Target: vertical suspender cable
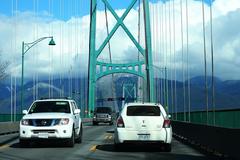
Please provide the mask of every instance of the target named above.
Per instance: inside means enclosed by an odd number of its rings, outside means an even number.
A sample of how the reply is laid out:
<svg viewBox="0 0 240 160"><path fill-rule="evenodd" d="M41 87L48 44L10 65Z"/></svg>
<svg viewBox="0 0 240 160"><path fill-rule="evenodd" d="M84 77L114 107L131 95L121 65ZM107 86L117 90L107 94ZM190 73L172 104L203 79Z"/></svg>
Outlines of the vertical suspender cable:
<svg viewBox="0 0 240 160"><path fill-rule="evenodd" d="M184 48L183 41L183 11L182 0L180 0L180 4L181 20L181 40L182 50L181 48L182 52L182 75L183 91L183 107L184 117L184 121L186 121L186 117L185 104L186 106L185 101L185 75L184 71L185 73L184 68L184 55L183 50L184 50L183 46Z"/></svg>
<svg viewBox="0 0 240 160"><path fill-rule="evenodd" d="M14 117L14 121L16 121L17 107L17 92L16 79L16 75L14 78L14 113L13 111ZM17 25L18 13L17 9L18 11L18 0L16 0L15 13L16 11L15 16L16 16L15 19L15 51L17 47L17 41L16 43L17 39ZM21 113L23 111L20 111L20 115Z"/></svg>
<svg viewBox="0 0 240 160"><path fill-rule="evenodd" d="M140 45L140 21L141 23L140 18L141 14L140 16L141 4L140 6L141 2L142 1L138 0L138 42ZM138 91L137 89L138 94L138 98L141 97L140 93L141 91L139 86L141 86L141 81L139 76L138 78ZM137 58L139 62L140 58L140 53L138 49L138 58Z"/></svg>
<svg viewBox="0 0 240 160"><path fill-rule="evenodd" d="M106 3L105 6L105 16L106 24L105 22L107 31L107 37L109 34L109 28L108 17ZM116 92L115 94L114 79L114 74L111 74L112 81L111 88L112 93L112 97L117 97L115 96ZM111 48L110 39L108 42L109 59L109 62L112 63L112 57ZM115 104L115 107L117 107L117 104ZM118 108L114 108L115 110ZM115 100L113 103L116 102Z"/></svg>
<svg viewBox="0 0 240 160"><path fill-rule="evenodd" d="M187 86L188 90L188 120L190 123L191 119L191 95L190 80L189 64L189 39L188 24L188 0L186 0L186 46L187 62L187 82L188 88Z"/></svg>
<svg viewBox="0 0 240 160"><path fill-rule="evenodd" d="M168 110L168 86L167 73L167 69L166 71L168 63L167 62L167 48L168 50L167 41L167 9L166 2L164 3L165 15L165 46L166 44L165 49L165 54L164 52L165 56L165 61L164 59L165 63L165 105L167 112Z"/></svg>
<svg viewBox="0 0 240 160"><path fill-rule="evenodd" d="M13 86L13 82L12 84L13 78L13 73L12 72L14 71L11 70L11 88L10 86L11 90L10 88L11 98L11 103L10 101L11 105L10 111L11 119L11 123L13 120L13 91L12 93ZM12 0L12 17L14 20L13 16L14 18L14 0ZM13 42L14 44L13 39L11 39L11 46L12 52L10 53L14 53L13 50ZM12 38L14 34L14 30L12 30ZM14 26L16 26L15 24Z"/></svg>
<svg viewBox="0 0 240 160"><path fill-rule="evenodd" d="M174 108L175 116L175 120L177 120L177 90L176 75L176 43L175 30L176 26L175 25L175 0L173 0L173 50L174 56L173 54L174 58Z"/></svg>
<svg viewBox="0 0 240 160"><path fill-rule="evenodd" d="M161 26L160 30L160 34L161 32L160 37L160 54L161 54L160 58L161 58L160 60L162 61L159 61L163 63L164 59L163 61L164 58L163 53L164 53L163 49L164 47L163 42L164 44L163 37L163 6L161 3L160 14L160 28ZM161 88L160 93L160 101L164 106L164 94L163 79L163 72L161 72L161 76L160 87Z"/></svg>
<svg viewBox="0 0 240 160"><path fill-rule="evenodd" d="M49 85L48 92L48 96L50 99L51 95L51 87L50 89L51 83L51 78L50 71L51 73L50 69L51 70L50 68L52 67L49 67L48 80ZM48 0L48 11L50 15L51 13L51 0ZM49 51L48 54L50 60L50 47L48 50ZM49 33L51 29L50 30L50 25L49 28Z"/></svg>
<svg viewBox="0 0 240 160"><path fill-rule="evenodd" d="M169 58L170 56L169 61L169 65L170 79L171 79L170 84L170 92L169 96L171 93L171 104L170 106L169 104L169 108L171 106L171 110L170 108L168 109L172 111L170 112L173 113L173 83L172 78L173 80L172 60L172 31L171 16L171 1L167 2L169 3Z"/></svg>
<svg viewBox="0 0 240 160"><path fill-rule="evenodd" d="M213 35L212 20L212 6L213 0L211 0L210 9L210 31L211 43L210 41L211 45L211 63L212 67L211 65L212 69L211 67L212 71L212 81L211 79L212 83L211 81L212 85L211 85L212 87L212 104L213 112L212 110L213 114L213 123L214 127L216 123L215 114L215 88L214 73L214 55L213 40Z"/></svg>
<svg viewBox="0 0 240 160"><path fill-rule="evenodd" d="M159 22L158 24L159 20L158 22L159 16L159 11L158 4L156 4L156 13L155 11L156 17L156 38L157 36L156 41L156 52L155 50L156 55L155 59L158 60L160 52L159 54L159 40L160 42L159 37L160 37L159 34ZM157 71L156 78L156 85L157 83L156 90L157 90L156 93L156 102L158 103L161 101L159 100L160 98L159 92L160 88L160 73L163 71L159 70L161 71ZM160 66L158 64L158 61L156 61L156 66Z"/></svg>
<svg viewBox="0 0 240 160"><path fill-rule="evenodd" d="M202 13L203 27L202 25L203 29L203 41L204 45L203 43L204 47L203 45L204 49L204 69L205 85L205 92L206 108L206 124L208 124L208 90L207 75L207 69L206 54L206 43L205 28L205 15L204 4L204 0L202 0Z"/></svg>

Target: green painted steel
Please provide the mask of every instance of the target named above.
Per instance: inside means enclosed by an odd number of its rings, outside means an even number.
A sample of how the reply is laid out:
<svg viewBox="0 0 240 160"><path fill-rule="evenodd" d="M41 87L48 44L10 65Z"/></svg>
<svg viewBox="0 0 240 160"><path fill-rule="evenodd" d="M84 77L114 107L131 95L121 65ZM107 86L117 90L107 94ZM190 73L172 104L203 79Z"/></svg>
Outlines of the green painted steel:
<svg viewBox="0 0 240 160"><path fill-rule="evenodd" d="M13 114L11 118L11 114L0 114L0 122L7 122L16 121L20 121L20 119L21 119L23 115L21 114L17 114L14 116Z"/></svg>
<svg viewBox="0 0 240 160"><path fill-rule="evenodd" d="M88 92L88 112L90 115L92 110L93 111L94 110L95 102L95 88L96 80L95 76L96 70L96 48L95 44L96 32L96 15L97 5L96 0L91 0L91 4L90 19L90 26L89 49L89 64L88 68L89 70L88 77L89 75L88 80L89 85Z"/></svg>
<svg viewBox="0 0 240 160"><path fill-rule="evenodd" d="M144 17L145 21L144 20L145 26L145 36L146 52L145 61L146 67L147 81L147 85L148 101L153 102L155 102L155 98L154 93L155 95L154 88L154 81L152 57L152 52L151 35L150 21L149 6L149 1L147 0L143 0Z"/></svg>
<svg viewBox="0 0 240 160"><path fill-rule="evenodd" d="M142 71L142 65L144 65L144 63L143 61L139 61L134 63L123 64L105 63L97 61L97 67L100 68L99 73L96 73L96 78L97 80L104 76L115 73L127 73L136 75L141 77L145 79L147 79Z"/></svg>
<svg viewBox="0 0 240 160"><path fill-rule="evenodd" d="M150 23L149 6L149 0L143 0L144 4L143 6L144 10L145 35L146 50L144 50L141 45L140 45L126 26L123 22L132 8L133 8L137 1L138 0L132 0L130 4L125 11L121 17L119 17L107 0L101 0L106 6L116 20L117 22L98 49L97 49L95 44L96 34L96 18L97 4L96 0L91 0L91 4L90 17L91 17L90 22L89 57L89 76L88 105L89 111L93 110L95 106L95 85L97 80L102 77L110 74L117 73L128 73L136 75L142 77L147 81L148 92L146 92L148 96L147 101L155 102L154 89L154 85L152 59L151 33ZM105 47L119 27L123 29L141 54L142 54L144 58L144 62L136 62L125 64L119 64L98 62L97 59L102 52ZM146 68L146 73L142 73L142 68L145 64ZM99 68L99 72L97 74L97 67Z"/></svg>
<svg viewBox="0 0 240 160"><path fill-rule="evenodd" d="M240 128L240 109L234 109L230 110L216 110L215 113L215 126L223 127L228 128ZM214 113L213 111L209 111L208 114L208 124L207 121L207 115L206 111L196 111L190 113L190 122L188 116L185 117L187 117L186 121L188 122L202 124L214 125ZM181 113L177 113L177 118L176 120L180 121L184 121L184 114L182 111ZM173 118L176 117L175 113L173 113ZM186 114L188 114L187 112Z"/></svg>

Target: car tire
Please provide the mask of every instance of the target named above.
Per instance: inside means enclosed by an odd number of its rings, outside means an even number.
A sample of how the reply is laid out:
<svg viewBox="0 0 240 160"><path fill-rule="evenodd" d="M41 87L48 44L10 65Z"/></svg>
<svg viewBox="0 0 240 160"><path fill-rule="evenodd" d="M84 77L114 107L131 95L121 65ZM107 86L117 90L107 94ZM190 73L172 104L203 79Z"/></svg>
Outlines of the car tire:
<svg viewBox="0 0 240 160"><path fill-rule="evenodd" d="M167 152L171 152L172 147L171 144L172 143L166 143L164 146L165 151Z"/></svg>
<svg viewBox="0 0 240 160"><path fill-rule="evenodd" d="M82 124L78 135L78 136L76 140L77 143L81 143L82 141L82 132L83 134L82 129Z"/></svg>
<svg viewBox="0 0 240 160"><path fill-rule="evenodd" d="M75 141L75 133L74 128L73 126L72 134L71 138L68 140L67 145L69 147L74 147Z"/></svg>
<svg viewBox="0 0 240 160"><path fill-rule="evenodd" d="M19 139L19 143L21 147L28 147L30 143L28 140L23 139Z"/></svg>

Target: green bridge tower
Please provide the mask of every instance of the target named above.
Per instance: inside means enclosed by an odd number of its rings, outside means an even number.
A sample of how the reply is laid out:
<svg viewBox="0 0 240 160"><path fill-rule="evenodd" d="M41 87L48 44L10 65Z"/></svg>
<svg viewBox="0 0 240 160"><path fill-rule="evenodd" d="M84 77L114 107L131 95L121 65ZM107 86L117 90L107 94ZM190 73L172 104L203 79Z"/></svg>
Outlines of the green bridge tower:
<svg viewBox="0 0 240 160"><path fill-rule="evenodd" d="M143 4L144 25L145 29L145 49L141 46L123 22L127 16L138 0L131 0L131 2L121 17L119 17L110 4L107 0L101 0L106 6L116 20L117 21L115 25L109 33L99 48L96 48L96 22L97 4L97 0L91 0L90 13L90 26L89 49L89 67L88 73L89 77L88 84L88 111L92 111L95 106L95 89L96 81L101 77L115 73L127 73L136 75L142 77L146 82L146 90L148 90L143 93L148 94L143 97L146 97L144 101L149 102L155 102L154 87L154 80L152 58L151 31L150 24L149 0L142 0ZM99 55L101 54L103 50L119 27L123 29L134 44L138 50L142 55L145 59L142 61L138 61L131 63L120 64L112 63L104 63L97 60ZM98 74L96 71L97 67L101 70ZM141 71L144 65L145 72Z"/></svg>

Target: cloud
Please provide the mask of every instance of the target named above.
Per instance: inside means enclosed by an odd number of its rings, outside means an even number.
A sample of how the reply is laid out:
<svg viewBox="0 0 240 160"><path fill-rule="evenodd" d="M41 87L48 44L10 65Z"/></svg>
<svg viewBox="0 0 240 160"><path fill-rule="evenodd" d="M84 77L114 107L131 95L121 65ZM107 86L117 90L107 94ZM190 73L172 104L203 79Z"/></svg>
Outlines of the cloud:
<svg viewBox="0 0 240 160"><path fill-rule="evenodd" d="M57 46L48 46L48 40L44 40L29 50L25 56L25 76L29 78L33 76L46 77L50 75L56 76L61 75L68 75L71 71L73 75L83 74L87 75L89 31L89 16L77 17L73 17L68 20L61 20L54 18L49 14L44 13L40 13L36 16L33 12L28 11L26 12L16 12L14 17L10 17L0 13L0 36L5 38L0 38L0 49L4 58L11 61L11 74L17 77L21 77L21 49L22 41L27 42L31 42L43 36L53 36ZM170 16L173 17L173 1L168 1L164 2L150 3L151 21L156 27L152 27L153 55L154 64L161 68L167 66L169 71L173 71L175 66L179 74L183 66L185 70L188 64L191 76L204 75L203 49L202 12L201 1L188 1L188 40L189 62L187 65L186 46L187 39L186 32L186 13L185 0L183 6L183 47L184 57L182 57L181 30L181 19L180 0L175 0L175 52L175 57L174 59L173 36L173 19L169 22L169 6L171 9ZM240 15L240 0L234 0L228 1L224 0L215 0L212 6L213 12L213 32L214 52L216 76L225 79L240 79L239 57L240 45L239 36L240 32L238 28L239 24L238 18ZM138 56L138 51L132 42L127 36L125 32L120 28L113 37L110 42L113 62L122 63L131 60L136 60ZM107 36L105 20L105 13L102 11L98 11L97 18L97 28L96 45L98 49L100 45ZM138 38L138 11L133 9L124 21L124 22L137 40ZM210 26L209 5L205 4L206 36L206 43L208 74L210 74L210 62L211 58L210 53ZM109 56L108 47L107 45L98 59L102 61L109 62ZM109 29L113 28L116 22L113 16L108 12ZM141 22L141 43L144 47L144 42L143 38L144 32L142 21ZM122 8L117 10L118 15L122 15L124 11ZM180 73L177 79L182 79ZM169 38L171 31L171 39ZM170 47L170 40L171 42L171 50Z"/></svg>

